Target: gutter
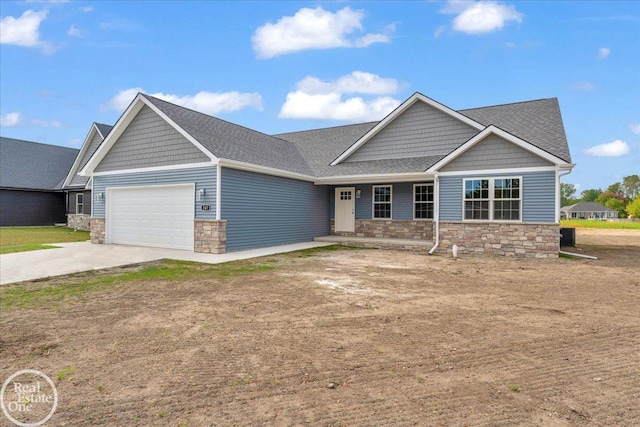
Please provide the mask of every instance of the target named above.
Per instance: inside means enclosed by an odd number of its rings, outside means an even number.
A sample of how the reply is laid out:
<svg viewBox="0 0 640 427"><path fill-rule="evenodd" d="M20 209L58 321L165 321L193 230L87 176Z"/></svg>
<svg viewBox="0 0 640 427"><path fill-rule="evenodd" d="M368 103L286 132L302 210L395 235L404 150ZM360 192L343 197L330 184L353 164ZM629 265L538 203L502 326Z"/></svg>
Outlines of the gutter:
<svg viewBox="0 0 640 427"><path fill-rule="evenodd" d="M437 202L435 205L434 219L435 221L435 228L436 240L434 245L428 253L428 255L432 255L438 247L440 242L439 229L439 207L440 203L439 196L439 177L436 173L434 176L435 187L435 191L434 198Z"/></svg>

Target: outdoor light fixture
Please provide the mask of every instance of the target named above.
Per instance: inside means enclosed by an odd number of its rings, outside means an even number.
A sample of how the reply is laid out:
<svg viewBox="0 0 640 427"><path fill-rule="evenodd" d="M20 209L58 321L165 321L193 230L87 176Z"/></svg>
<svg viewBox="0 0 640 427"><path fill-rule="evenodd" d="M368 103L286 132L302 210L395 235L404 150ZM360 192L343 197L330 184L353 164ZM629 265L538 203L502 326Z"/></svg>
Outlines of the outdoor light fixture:
<svg viewBox="0 0 640 427"><path fill-rule="evenodd" d="M197 199L198 201L202 201L204 197L205 193L205 189L201 188L200 190L199 188L197 195Z"/></svg>
<svg viewBox="0 0 640 427"><path fill-rule="evenodd" d="M104 193L101 192L96 194L96 200L103 200L104 198Z"/></svg>
<svg viewBox="0 0 640 427"><path fill-rule="evenodd" d="M356 197L357 199L361 198L362 191L361 189L357 189L356 192Z"/></svg>

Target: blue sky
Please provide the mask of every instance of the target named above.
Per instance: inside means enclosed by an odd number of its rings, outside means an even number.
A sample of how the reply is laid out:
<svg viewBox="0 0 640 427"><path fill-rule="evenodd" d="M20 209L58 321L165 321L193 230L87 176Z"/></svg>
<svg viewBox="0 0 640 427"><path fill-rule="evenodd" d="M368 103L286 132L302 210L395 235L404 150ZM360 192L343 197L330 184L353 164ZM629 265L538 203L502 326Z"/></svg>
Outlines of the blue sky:
<svg viewBox="0 0 640 427"><path fill-rule="evenodd" d="M640 2L596 1L500 1L322 2L50 1L2 1L0 45L0 131L3 136L79 148L94 121L113 125L138 90L269 134L380 119L416 90L456 110L557 96L576 169L563 180L583 189L607 186L625 176L640 173Z"/></svg>

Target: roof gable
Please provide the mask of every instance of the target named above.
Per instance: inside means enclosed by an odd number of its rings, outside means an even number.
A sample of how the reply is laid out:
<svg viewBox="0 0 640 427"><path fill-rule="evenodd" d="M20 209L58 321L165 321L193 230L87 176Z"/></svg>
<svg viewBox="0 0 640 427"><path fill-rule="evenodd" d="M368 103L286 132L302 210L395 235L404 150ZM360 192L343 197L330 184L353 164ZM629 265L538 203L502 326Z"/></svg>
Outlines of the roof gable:
<svg viewBox="0 0 640 427"><path fill-rule="evenodd" d="M65 179L63 186L72 188L87 187L89 178L78 175L78 171L82 170L88 161L98 148L106 136L112 128L112 126L94 122L91 127L75 160Z"/></svg>
<svg viewBox="0 0 640 427"><path fill-rule="evenodd" d="M76 149L10 138L0 137L0 187L7 188L43 190L61 190L64 179L79 151Z"/></svg>
<svg viewBox="0 0 640 427"><path fill-rule="evenodd" d="M517 137L495 126L491 125L481 132L441 159L428 169L429 172L433 172L442 171L444 167L482 141L490 135L495 135L524 149L556 165L568 167L572 167L573 165Z"/></svg>
<svg viewBox="0 0 640 427"><path fill-rule="evenodd" d="M445 154L463 141L484 128L482 124L417 92L408 99L353 144L332 162L331 165L336 165L354 156L354 160L372 160L385 158L390 154L395 158L412 157L417 155L430 156L441 154ZM408 151L397 150L393 153L386 153L378 147L396 139L382 133L389 128L388 133L407 132L412 133L415 140L414 147L410 147ZM436 146L429 150L429 145L437 141L442 141L442 129L438 129L439 126L448 127L453 135L452 138L445 138L445 146L452 145L451 140L458 140L448 150L444 147ZM379 133L380 136L377 149L372 149L373 153L365 153L359 156L354 154L374 140ZM420 115L430 115L429 120L420 120ZM408 117L405 121L401 119L406 113ZM446 128L443 135L448 135ZM395 121L401 122L394 126Z"/></svg>
<svg viewBox="0 0 640 427"><path fill-rule="evenodd" d="M487 126L494 125L571 164L571 158L564 129L558 98L550 98L471 109L460 110L461 113Z"/></svg>

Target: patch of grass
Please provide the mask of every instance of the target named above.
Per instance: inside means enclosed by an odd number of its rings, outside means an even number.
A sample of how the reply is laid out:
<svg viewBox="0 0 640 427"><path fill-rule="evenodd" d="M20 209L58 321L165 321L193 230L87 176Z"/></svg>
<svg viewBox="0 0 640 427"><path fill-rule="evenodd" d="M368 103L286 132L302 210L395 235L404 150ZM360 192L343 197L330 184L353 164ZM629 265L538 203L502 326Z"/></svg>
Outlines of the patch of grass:
<svg viewBox="0 0 640 427"><path fill-rule="evenodd" d="M587 228L596 229L625 229L640 230L640 221L630 222L607 221L597 220L561 220L561 227Z"/></svg>
<svg viewBox="0 0 640 427"><path fill-rule="evenodd" d="M38 244L24 244L26 245L4 246L0 246L0 255L3 254L22 252L38 250L45 249L51 249L60 248L57 246Z"/></svg>
<svg viewBox="0 0 640 427"><path fill-rule="evenodd" d="M90 235L88 231L76 231L73 229L65 227L56 227L50 226L48 227L0 227L0 247L7 247L34 244L42 244L72 242L85 241L90 239Z"/></svg>
<svg viewBox="0 0 640 427"><path fill-rule="evenodd" d="M96 388L97 391L102 392L103 390L103 386L101 385L97 385Z"/></svg>
<svg viewBox="0 0 640 427"><path fill-rule="evenodd" d="M510 383L509 388L512 392L519 393L520 391L520 389L518 385L516 384L511 384Z"/></svg>
<svg viewBox="0 0 640 427"><path fill-rule="evenodd" d="M170 260L163 260L162 262L144 266L141 270L97 276L86 277L86 273L67 276L70 280L52 285L33 286L29 285L6 286L0 288L0 308L24 308L47 304L57 304L69 298L80 298L93 291L105 291L116 288L120 285L133 282L162 280L167 281L182 281L199 277L219 279L268 271L275 269L275 266L258 263L234 262L212 265L193 262Z"/></svg>
<svg viewBox="0 0 640 427"><path fill-rule="evenodd" d="M572 261L578 261L579 259L578 257L574 257L569 255L560 253L559 256L559 258L561 258Z"/></svg>
<svg viewBox="0 0 640 427"><path fill-rule="evenodd" d="M57 377L58 381L62 381L74 372L75 369L71 366L68 366L68 367L61 370L57 373Z"/></svg>

